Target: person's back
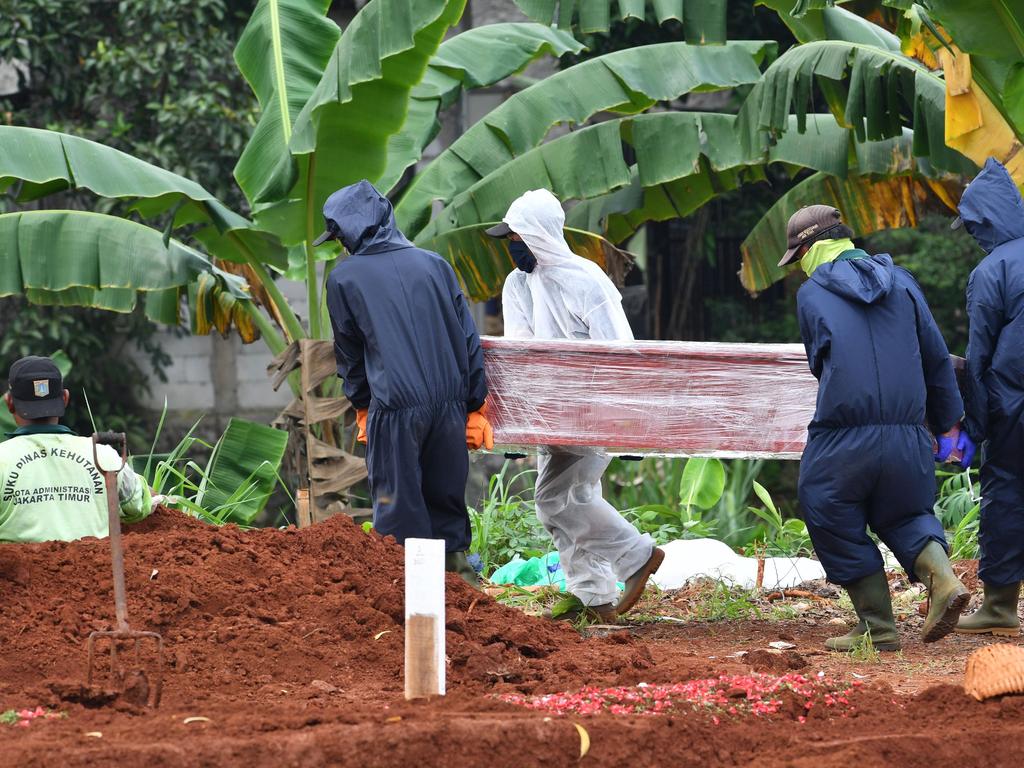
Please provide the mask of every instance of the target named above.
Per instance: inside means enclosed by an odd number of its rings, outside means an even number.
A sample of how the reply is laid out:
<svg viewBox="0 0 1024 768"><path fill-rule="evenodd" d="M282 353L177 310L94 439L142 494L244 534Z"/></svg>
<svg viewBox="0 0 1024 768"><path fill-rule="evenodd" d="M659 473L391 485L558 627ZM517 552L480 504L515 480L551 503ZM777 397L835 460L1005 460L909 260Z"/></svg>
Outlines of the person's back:
<svg viewBox="0 0 1024 768"><path fill-rule="evenodd" d="M357 408L368 408L370 393L380 407L394 409L437 402L464 401L471 412L480 408L486 395L479 342L473 343L476 332L452 267L436 254L416 248L397 230L390 204L367 183L366 188L355 184L348 192L339 236L351 249L351 255L330 272L327 298L337 343L339 339L358 338L362 370L348 370L344 383L346 394Z"/></svg>
<svg viewBox="0 0 1024 768"><path fill-rule="evenodd" d="M477 577L466 557L471 531L464 495L468 469L468 448L493 447L493 436L483 411L487 390L480 339L452 267L438 255L416 248L398 230L390 202L365 179L331 194L323 208L327 230L313 244L339 239L350 254L329 276L326 293L334 337L337 368L346 395L357 410L358 440L366 444L368 479L374 505L374 528L402 543L408 538L443 538L446 543L446 566L474 584Z"/></svg>
<svg viewBox="0 0 1024 768"><path fill-rule="evenodd" d="M1015 431L1024 439L1024 287L1024 205L1019 192L1006 170L996 164L987 166L969 186L960 203L961 220L987 254L970 276L967 291L967 306L971 327L968 351L967 417L965 425L976 441L994 438L998 441ZM1014 462L1024 470L1024 457L1013 451L999 456L998 461Z"/></svg>
<svg viewBox="0 0 1024 768"><path fill-rule="evenodd" d="M70 541L86 537L106 537L109 532L106 494L103 476L94 463L92 439L76 435L66 427L55 425L36 427L21 427L6 441L0 444L0 541L19 542L36 542L54 540ZM119 496L123 498L142 497L136 476L123 473L119 477ZM113 469L120 466L121 458L110 446L100 445L99 450L101 466ZM122 520L128 524L146 516L148 505L137 503L134 509L122 507Z"/></svg>
<svg viewBox="0 0 1024 768"><path fill-rule="evenodd" d="M830 650L851 651L869 637L876 650L895 651L900 647L883 560L867 529L888 546L911 579L925 583L931 603L922 628L924 643L938 640L949 633L970 597L949 566L944 531L932 511L935 494L934 458L945 458L932 450L932 431L944 445L970 445L966 435L952 437L964 410L946 345L916 281L885 254L872 256L854 246L852 231L843 223L838 208L818 204L795 211L787 225L788 249L778 266L799 262L809 279L797 293L798 317L809 367L819 382L817 404L800 465L798 494L808 532L829 580L846 588L860 621L848 633L825 640Z"/></svg>
<svg viewBox="0 0 1024 768"><path fill-rule="evenodd" d="M1024 420L1024 309L1024 238L1003 243L983 260L973 272L969 285L971 289L969 303L984 303L998 325L998 331L986 370L984 384L992 403L1010 420L1018 422ZM997 286L1002 290L990 290Z"/></svg>
<svg viewBox="0 0 1024 768"><path fill-rule="evenodd" d="M945 346L924 317L929 311L919 287L908 271L894 265L888 254L871 256L855 250L848 254L864 254L857 258L847 258L819 266L798 292L798 308L803 337L815 339L816 348L808 349L809 362L819 381L817 408L810 429L852 427L876 424L922 426L929 420L938 423L959 418L959 398L937 389L929 401L924 368L945 359Z"/></svg>
<svg viewBox="0 0 1024 768"><path fill-rule="evenodd" d="M409 246L385 252L360 252L348 258L331 273L330 281L336 289L331 292L333 306L344 301L349 313L359 318L357 326L365 341L366 377L374 398L384 407L397 408L437 401L469 400L470 363L465 331L456 309L459 289L450 265L435 254Z"/></svg>
<svg viewBox="0 0 1024 768"><path fill-rule="evenodd" d="M10 369L9 390L4 399L18 426L0 446L0 541L12 542L69 541L85 537L104 537L109 535L106 490L103 475L95 464L92 439L78 436L59 422L70 396L64 387L61 373L49 358L27 357L15 362ZM102 469L117 471L118 500L121 519L128 524L145 518L152 510L148 486L126 465L122 468L121 458L110 446L98 445L97 450Z"/></svg>
<svg viewBox="0 0 1024 768"><path fill-rule="evenodd" d="M969 185L959 202L959 220L987 254L968 279L967 310L970 328L967 355L965 428L976 441L984 443L980 473L982 498L979 533L980 555L979 576L984 584L984 602L978 611L958 623L958 632L1017 636L1019 632L1018 603L1024 572L1024 201L1007 169L992 158Z"/></svg>

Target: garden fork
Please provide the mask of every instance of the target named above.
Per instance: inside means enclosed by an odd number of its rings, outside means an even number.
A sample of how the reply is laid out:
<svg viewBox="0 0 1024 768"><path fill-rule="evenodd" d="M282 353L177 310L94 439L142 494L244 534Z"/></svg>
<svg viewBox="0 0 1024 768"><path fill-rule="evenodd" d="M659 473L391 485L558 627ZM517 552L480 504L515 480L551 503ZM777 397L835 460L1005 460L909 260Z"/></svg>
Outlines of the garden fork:
<svg viewBox="0 0 1024 768"><path fill-rule="evenodd" d="M153 687L150 692L146 676L140 670L141 680L132 684L143 703L155 707L159 705L162 689L163 659L163 640L161 634L154 632L132 630L128 623L124 570L124 554L121 534L117 480L117 475L127 462L126 437L124 433L105 432L92 435L95 468L104 476L108 509L109 537L111 547L116 623L114 630L94 631L89 635L87 685L92 685L94 669L94 654L96 641L105 638L110 640L111 650L111 677L123 690L126 674L118 668L117 641L133 641L136 669L140 664L140 640L153 639L157 644L157 670ZM102 444L119 450L121 460L120 465L112 469L102 466L97 447Z"/></svg>

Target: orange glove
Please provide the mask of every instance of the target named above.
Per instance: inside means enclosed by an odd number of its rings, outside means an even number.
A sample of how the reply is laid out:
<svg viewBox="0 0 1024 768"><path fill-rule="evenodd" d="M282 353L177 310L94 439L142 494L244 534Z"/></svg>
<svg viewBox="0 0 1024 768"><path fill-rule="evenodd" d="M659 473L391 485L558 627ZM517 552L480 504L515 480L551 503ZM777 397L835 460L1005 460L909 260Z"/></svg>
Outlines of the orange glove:
<svg viewBox="0 0 1024 768"><path fill-rule="evenodd" d="M487 449L493 449L494 445L493 429L486 417L486 404L480 409L467 415L466 438L467 449L477 450L483 447Z"/></svg>
<svg viewBox="0 0 1024 768"><path fill-rule="evenodd" d="M356 421L358 428L357 441L363 444L367 444L367 437L366 428L368 412L368 409L356 409Z"/></svg>

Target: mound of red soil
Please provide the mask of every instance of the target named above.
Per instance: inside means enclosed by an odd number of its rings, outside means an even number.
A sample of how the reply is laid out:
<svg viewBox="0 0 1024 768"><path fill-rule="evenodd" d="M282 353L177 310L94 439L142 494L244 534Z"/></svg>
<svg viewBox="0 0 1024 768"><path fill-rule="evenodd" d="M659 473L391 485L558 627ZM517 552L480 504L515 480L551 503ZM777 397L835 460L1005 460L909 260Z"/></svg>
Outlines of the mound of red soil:
<svg viewBox="0 0 1024 768"><path fill-rule="evenodd" d="M760 668L779 674L798 668L809 678L825 669L841 678L849 661L816 650L832 628L793 621L785 628L800 650L776 655L762 650L785 629L773 622L667 625L619 630L602 639L583 639L569 627L506 608L452 576L447 580L448 697L430 702L403 702L403 551L392 541L366 533L342 516L305 530L214 528L170 510L162 510L124 535L131 626L161 632L167 644L163 706L156 710L134 707L122 697L82 686L86 667L85 640L90 630L110 628L114 618L108 541L0 546L0 709L52 707L68 717L41 719L24 728L0 724L4 744L0 766L192 766L373 765L377 766L446 765L490 766L580 765L581 725L589 739L588 765L734 765L830 767L885 764L916 766L1016 765L1024 745L1024 698L976 703L954 685L935 686L911 698L895 692L885 681L896 669L890 663L854 667L866 681L842 712L785 699L781 711L765 717L680 712L657 717L602 714L553 716L500 702L494 694L571 692L589 686L673 683ZM924 669L953 649L962 657L983 640L961 638L926 647L910 639L904 652ZM958 669L942 681L960 679Z"/></svg>
<svg viewBox="0 0 1024 768"><path fill-rule="evenodd" d="M367 691L401 691L403 683L403 551L393 540L366 533L343 516L305 530L215 528L175 511L160 508L149 520L126 530L124 538L130 626L162 633L167 647L165 702L171 706L217 697L239 698L256 694L263 688L292 689L319 681L319 685L356 694ZM69 691L83 679L86 663L84 642L90 630L111 628L114 614L109 542L90 539L76 542L0 546L0 582L5 584L0 630L5 649L0 655L0 705L23 706L16 698L27 688ZM449 686L466 690L495 688L530 692L542 681L548 688L575 684L574 672L582 667L605 670L608 676L651 666L646 647L625 637L586 642L567 626L533 618L501 605L450 575L447 582L447 645Z"/></svg>

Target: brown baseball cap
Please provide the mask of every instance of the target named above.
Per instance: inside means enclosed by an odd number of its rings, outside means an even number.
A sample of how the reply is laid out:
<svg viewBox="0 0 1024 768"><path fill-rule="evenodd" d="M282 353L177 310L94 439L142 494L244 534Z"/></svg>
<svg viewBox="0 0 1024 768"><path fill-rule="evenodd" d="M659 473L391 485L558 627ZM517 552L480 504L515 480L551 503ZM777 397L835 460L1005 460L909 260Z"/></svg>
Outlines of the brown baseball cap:
<svg viewBox="0 0 1024 768"><path fill-rule="evenodd" d="M804 207L800 209L790 217L787 227L787 241L788 249L777 265L782 267L792 263L796 260L796 253L800 247L830 229L838 226L842 223L840 211L832 206L818 204Z"/></svg>

